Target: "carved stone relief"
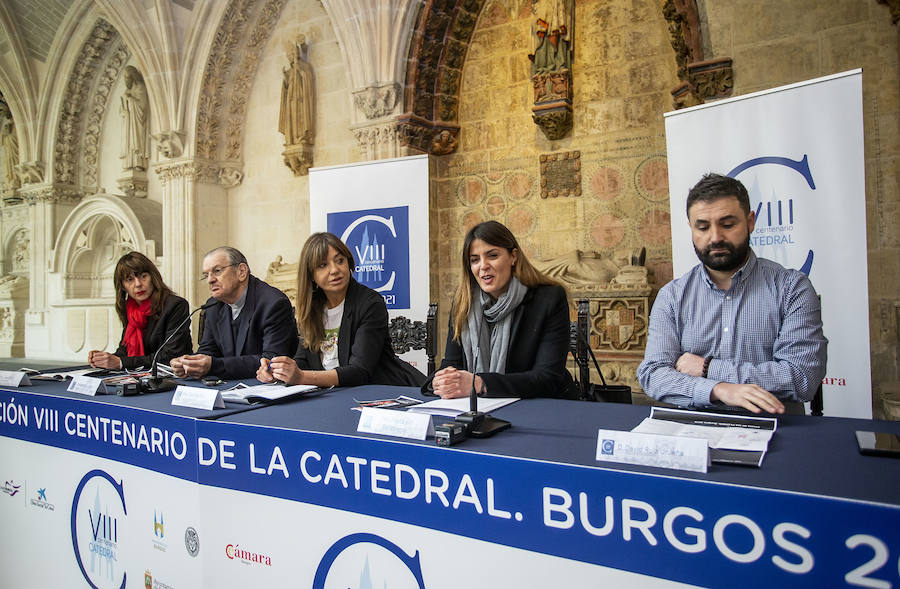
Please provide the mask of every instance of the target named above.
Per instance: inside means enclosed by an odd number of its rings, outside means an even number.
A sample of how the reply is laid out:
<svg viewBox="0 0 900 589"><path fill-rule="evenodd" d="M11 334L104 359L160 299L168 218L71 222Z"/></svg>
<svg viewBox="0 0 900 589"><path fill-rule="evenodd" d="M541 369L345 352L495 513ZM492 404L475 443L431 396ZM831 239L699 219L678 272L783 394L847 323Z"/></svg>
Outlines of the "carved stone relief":
<svg viewBox="0 0 900 589"><path fill-rule="evenodd" d="M390 158L403 156L401 142L401 130L399 125L393 121L388 123L365 125L353 129L362 159L369 160Z"/></svg>
<svg viewBox="0 0 900 589"><path fill-rule="evenodd" d="M485 0L459 0L451 2L428 2L424 7L419 26L421 33L414 36L410 47L404 108L404 114L400 116L402 145L424 153L429 152L435 140L443 130L448 130L456 141L444 144L453 149L458 145L458 96L463 63L470 40Z"/></svg>
<svg viewBox="0 0 900 589"><path fill-rule="evenodd" d="M374 119L390 115L397 103L401 86L397 83L389 83L378 86L371 86L353 92L354 102L357 108L364 114L367 119Z"/></svg>
<svg viewBox="0 0 900 589"><path fill-rule="evenodd" d="M582 192L581 157L580 151L574 151L540 155L541 193L542 198L551 198L573 196L581 196Z"/></svg>
<svg viewBox="0 0 900 589"><path fill-rule="evenodd" d="M184 145L184 134L176 131L168 131L153 135L152 137L156 144L157 153L166 158L174 158L178 157L183 153Z"/></svg>
<svg viewBox="0 0 900 589"><path fill-rule="evenodd" d="M16 232L12 242L13 246L11 255L7 257L12 259L12 272L18 274L26 274L29 272L30 252L30 239L27 231L23 229Z"/></svg>
<svg viewBox="0 0 900 589"><path fill-rule="evenodd" d="M118 37L115 41L115 48L98 78L97 85L91 100L91 105L86 123L83 142L82 157L83 172L81 185L86 192L95 193L98 186L99 147L101 143L102 122L109 103L109 97L116 80L118 79L122 69L130 57L130 53L126 45Z"/></svg>
<svg viewBox="0 0 900 589"><path fill-rule="evenodd" d="M73 185L76 181L77 163L80 150L78 140L81 130L83 105L88 104L88 95L103 57L118 35L114 27L104 20L99 19L87 40L81 48L79 55L69 77L57 127L57 135L55 149L54 182Z"/></svg>
<svg viewBox="0 0 900 589"><path fill-rule="evenodd" d="M672 90L673 101L676 108L681 108L701 104L706 100L726 97L732 95L734 83L731 58L705 59L703 50L701 25L696 0L666 0L663 6L663 14L669 24L670 40L675 53L678 76L682 82Z"/></svg>
<svg viewBox="0 0 900 589"><path fill-rule="evenodd" d="M240 161L242 153L243 132L250 89L258 67L259 58L269 39L272 30L274 30L285 2L284 0L268 0L263 6L259 17L242 52L242 58L231 85L229 113L226 119L224 160L229 161Z"/></svg>
<svg viewBox="0 0 900 589"><path fill-rule="evenodd" d="M196 177L198 181L209 183L224 182L225 187L235 181L240 182L244 174L236 175L229 170L239 171L247 103L252 82L258 68L258 61L280 16L286 0L235 0L230 2L217 31L204 69L198 106L195 151L198 161L209 162L201 165L203 169ZM160 152L182 153L181 140L175 145L170 138L156 136ZM220 170L219 165L211 162L225 161Z"/></svg>
<svg viewBox="0 0 900 589"><path fill-rule="evenodd" d="M47 203L51 204L58 203L71 203L79 201L84 196L73 188L56 186L43 186L30 189L24 189L20 191L21 196L26 204Z"/></svg>
<svg viewBox="0 0 900 589"><path fill-rule="evenodd" d="M40 183L44 181L44 174L43 165L40 161L24 162L16 166L16 170L21 182L23 185Z"/></svg>

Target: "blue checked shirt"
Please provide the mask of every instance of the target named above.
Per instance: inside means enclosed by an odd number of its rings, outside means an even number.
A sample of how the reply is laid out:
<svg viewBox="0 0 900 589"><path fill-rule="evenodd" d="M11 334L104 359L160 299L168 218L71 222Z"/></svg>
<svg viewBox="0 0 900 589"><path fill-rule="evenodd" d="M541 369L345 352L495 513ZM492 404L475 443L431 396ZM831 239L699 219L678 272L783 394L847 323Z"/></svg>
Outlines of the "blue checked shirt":
<svg viewBox="0 0 900 589"><path fill-rule="evenodd" d="M785 401L810 401L824 376L826 366L827 340L823 334L819 299L809 279L799 271L786 269L773 261L758 257L751 251L745 265L733 275L730 290L724 291L714 285L702 263L662 288L652 308L645 357L638 369L638 378L645 392L655 399L685 407L709 407L711 390L719 382L756 384ZM707 378L695 377L675 371L676 360L685 352L712 358Z"/></svg>

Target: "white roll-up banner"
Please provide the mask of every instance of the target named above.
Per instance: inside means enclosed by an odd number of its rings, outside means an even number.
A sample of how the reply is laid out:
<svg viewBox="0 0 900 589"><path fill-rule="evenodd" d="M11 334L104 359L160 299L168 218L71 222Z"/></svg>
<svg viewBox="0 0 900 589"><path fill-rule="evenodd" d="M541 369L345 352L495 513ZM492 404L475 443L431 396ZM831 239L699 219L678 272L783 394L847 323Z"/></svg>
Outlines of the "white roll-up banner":
<svg viewBox="0 0 900 589"><path fill-rule="evenodd" d="M705 173L715 172L739 179L748 189L757 220L750 244L756 254L807 274L822 299L824 333L829 340L827 370L823 388L825 415L864 418L872 416L871 391L862 94L862 69L851 71L665 114L669 176L674 276L681 276L697 263L685 210L688 191Z"/></svg>
<svg viewBox="0 0 900 589"><path fill-rule="evenodd" d="M310 169L309 181L310 199L310 227L312 232L328 231L340 237L354 255L353 277L360 283L380 293L384 298L391 318L401 315L415 321L426 321L429 301L429 234L428 207L429 163L427 155L408 157ZM424 373L428 369L424 352L419 349L400 356Z"/></svg>

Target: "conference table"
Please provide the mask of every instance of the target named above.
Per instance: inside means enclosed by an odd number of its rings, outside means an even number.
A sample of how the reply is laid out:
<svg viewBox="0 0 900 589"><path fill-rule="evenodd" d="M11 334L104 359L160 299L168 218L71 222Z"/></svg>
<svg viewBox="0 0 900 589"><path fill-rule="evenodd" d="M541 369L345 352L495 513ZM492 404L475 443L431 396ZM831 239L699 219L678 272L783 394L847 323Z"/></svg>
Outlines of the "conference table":
<svg viewBox="0 0 900 589"><path fill-rule="evenodd" d="M703 473L596 461L598 430L631 430L649 414L649 407L543 399L521 400L493 412L513 425L496 436L439 448L432 438L417 440L358 432L358 402L406 395L422 398L416 389L379 386L328 389L277 405L227 405L224 409L206 410L172 406L172 392L130 397L80 395L66 391L63 382L0 389L0 475L4 482L0 508L4 524L0 561L7 586L178 587L489 587L824 586L900 587L900 460L858 454L855 430L900 431L900 422L783 415L760 468L713 464Z"/></svg>

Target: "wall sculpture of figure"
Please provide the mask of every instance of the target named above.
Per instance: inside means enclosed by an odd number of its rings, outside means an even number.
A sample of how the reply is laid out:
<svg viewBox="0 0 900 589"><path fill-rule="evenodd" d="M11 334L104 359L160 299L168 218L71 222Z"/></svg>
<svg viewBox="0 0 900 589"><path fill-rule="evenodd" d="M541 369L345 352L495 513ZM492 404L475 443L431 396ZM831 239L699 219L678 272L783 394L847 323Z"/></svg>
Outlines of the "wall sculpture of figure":
<svg viewBox="0 0 900 589"><path fill-rule="evenodd" d="M533 52L529 57L532 61L531 74L558 72L569 69L571 65L571 41L574 0L532 0L532 12L535 17L532 24L532 42Z"/></svg>
<svg viewBox="0 0 900 589"><path fill-rule="evenodd" d="M8 107L4 104L0 104L0 147L2 147L2 167L4 187L7 190L12 190L20 187L20 182L16 171L16 167L19 162L19 148L15 125Z"/></svg>
<svg viewBox="0 0 900 589"><path fill-rule="evenodd" d="M295 176L306 175L312 162L314 135L314 93L312 68L304 56L306 49L305 37L301 35L289 51L289 67L284 69L278 129L285 137L285 150L282 155L285 165L291 169Z"/></svg>
<svg viewBox="0 0 900 589"><path fill-rule="evenodd" d="M126 89L120 99L120 113L123 119L123 134L121 158L123 170L132 170L143 171L147 170L148 156L147 137L149 117L149 102L147 90L142 75L134 66L126 66L124 76Z"/></svg>
<svg viewBox="0 0 900 589"><path fill-rule="evenodd" d="M533 16L531 32L532 53L527 56L531 61L531 72L534 95L533 119L549 140L563 139L570 131L573 123L572 106L573 89L572 84L572 44L574 36L574 0L532 0L532 12Z"/></svg>
<svg viewBox="0 0 900 589"><path fill-rule="evenodd" d="M312 69L308 62L303 59L303 53L306 48L305 40L302 36L294 46L290 58L290 67L283 70L283 80L278 130L285 136L285 146L312 143L314 131Z"/></svg>

